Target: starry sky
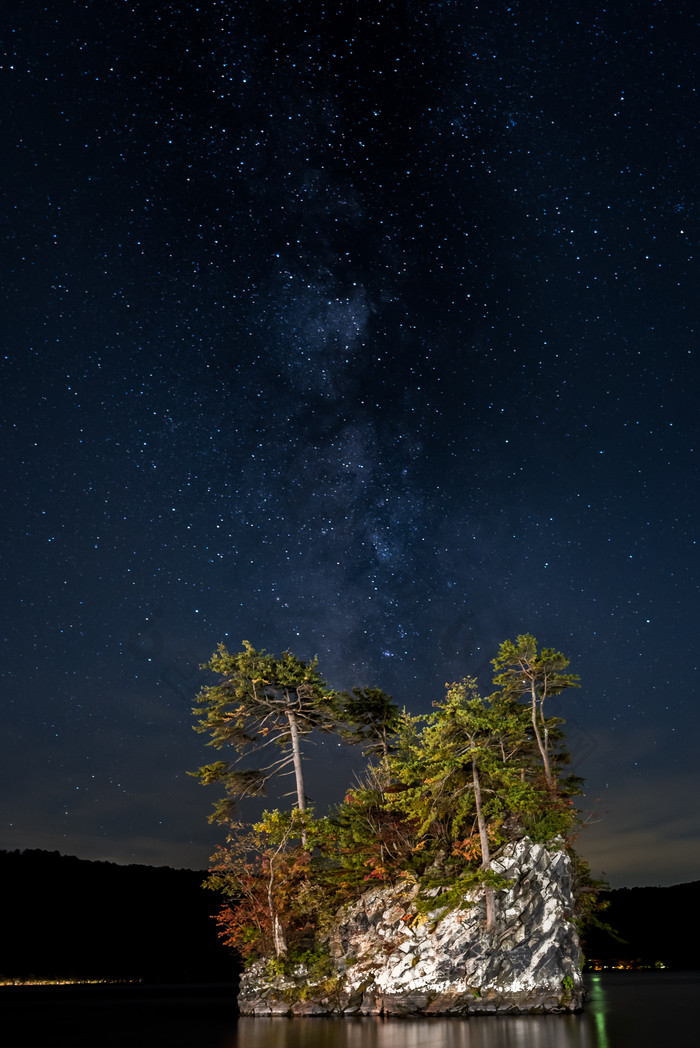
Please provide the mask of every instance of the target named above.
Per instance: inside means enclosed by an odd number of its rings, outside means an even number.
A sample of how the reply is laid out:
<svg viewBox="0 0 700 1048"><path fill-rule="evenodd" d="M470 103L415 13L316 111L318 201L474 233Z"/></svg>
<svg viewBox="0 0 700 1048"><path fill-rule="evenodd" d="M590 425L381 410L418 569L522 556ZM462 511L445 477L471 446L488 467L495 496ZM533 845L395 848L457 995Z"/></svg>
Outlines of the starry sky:
<svg viewBox="0 0 700 1048"><path fill-rule="evenodd" d="M167 2L160 0L11 0L3 7L0 418L2 429L0 848L46 848L94 859L204 868L223 831L206 823L214 795L186 774L213 756L192 728L191 706L206 676L199 667L220 641L319 657L321 672L336 687L379 685L413 713L428 712L447 682L473 673L487 695L499 642L524 631L568 655L584 686L560 697L576 771L587 780L580 851L613 885L668 884L700 878L698 659L698 192L697 5L689 0L414 2L323 0ZM358 766L356 754L326 737L308 751L309 790L318 810L339 799Z"/></svg>

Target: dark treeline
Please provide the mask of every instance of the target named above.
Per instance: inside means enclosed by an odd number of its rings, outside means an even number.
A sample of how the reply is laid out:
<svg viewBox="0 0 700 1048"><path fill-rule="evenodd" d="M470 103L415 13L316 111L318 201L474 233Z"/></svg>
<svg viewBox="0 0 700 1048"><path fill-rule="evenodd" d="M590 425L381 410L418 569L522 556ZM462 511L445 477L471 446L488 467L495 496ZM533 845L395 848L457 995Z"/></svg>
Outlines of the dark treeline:
<svg viewBox="0 0 700 1048"><path fill-rule="evenodd" d="M700 968L700 960L693 932L700 903L700 880L675 886L625 888L601 892L600 900L609 904L600 916L616 933L617 938L602 930L591 928L586 933L585 952L588 960L599 960L606 964L629 963L644 967L653 966L660 962L668 968L679 970L695 970Z"/></svg>
<svg viewBox="0 0 700 1048"><path fill-rule="evenodd" d="M0 851L0 878L5 906L0 949L0 976L7 978L92 978L141 979L146 982L227 982L236 980L238 970L233 953L219 942L214 916L222 903L216 893L201 888L205 872L89 861L40 850L20 851ZM601 916L623 941L592 928L586 933L586 957L609 964L634 962L652 966L659 961L672 970L697 969L699 964L689 925L700 904L700 881L668 887L624 888L601 893L610 906Z"/></svg>
<svg viewBox="0 0 700 1048"><path fill-rule="evenodd" d="M229 982L236 977L237 967L232 952L220 943L213 917L221 903L215 892L201 888L206 873L189 870L89 861L40 850L0 851L0 881L3 891L3 927L0 939L0 976L11 979L44 978L87 978L140 979L146 982Z"/></svg>

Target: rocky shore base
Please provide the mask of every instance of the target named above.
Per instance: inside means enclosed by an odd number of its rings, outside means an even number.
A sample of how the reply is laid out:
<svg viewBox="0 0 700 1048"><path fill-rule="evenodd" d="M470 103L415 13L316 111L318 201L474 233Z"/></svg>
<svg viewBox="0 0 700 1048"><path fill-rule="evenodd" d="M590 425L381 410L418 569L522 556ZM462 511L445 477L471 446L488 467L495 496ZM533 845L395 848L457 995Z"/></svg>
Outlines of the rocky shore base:
<svg viewBox="0 0 700 1048"><path fill-rule="evenodd" d="M492 868L509 880L509 886L495 893L496 919L490 933L485 931L485 904L481 890L465 897L466 908L440 908L438 895L434 911L418 914L413 904L420 887L408 881L393 888L372 889L338 915L338 921L327 941L329 965L323 976L314 975L310 969L300 964L288 975L270 975L265 961L257 962L242 975L238 1003L242 1016L379 1015L407 1016L569 1012L581 1009L583 997L580 945L574 925L571 862L560 841L542 845L525 838L510 843Z"/></svg>

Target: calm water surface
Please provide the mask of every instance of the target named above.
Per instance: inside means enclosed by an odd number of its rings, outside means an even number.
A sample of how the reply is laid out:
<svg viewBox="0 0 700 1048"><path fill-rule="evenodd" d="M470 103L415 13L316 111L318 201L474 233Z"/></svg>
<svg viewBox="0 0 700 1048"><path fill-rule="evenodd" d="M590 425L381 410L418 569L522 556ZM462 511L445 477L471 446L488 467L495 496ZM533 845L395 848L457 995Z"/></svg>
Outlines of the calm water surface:
<svg viewBox="0 0 700 1048"><path fill-rule="evenodd" d="M6 991L0 995L4 1030L18 1030L5 1041L12 1048L22 1046L118 1048L357 1048L667 1048L693 1048L700 1043L700 972L609 973L588 976L589 996L585 1011L579 1015L553 1016L479 1017L468 1019L235 1019L235 1003L229 990L221 987L149 988L131 987Z"/></svg>

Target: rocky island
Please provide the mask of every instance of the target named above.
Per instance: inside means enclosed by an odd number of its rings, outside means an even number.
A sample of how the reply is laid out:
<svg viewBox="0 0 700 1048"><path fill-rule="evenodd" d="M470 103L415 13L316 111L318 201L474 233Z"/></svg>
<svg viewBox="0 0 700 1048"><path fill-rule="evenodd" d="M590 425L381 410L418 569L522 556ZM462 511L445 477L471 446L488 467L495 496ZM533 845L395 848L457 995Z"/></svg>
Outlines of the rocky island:
<svg viewBox="0 0 700 1048"><path fill-rule="evenodd" d="M331 974L314 976L310 966L300 963L286 974L269 974L267 962L258 960L242 976L238 1005L242 1015L461 1015L499 1013L572 1011L581 1007L583 994L579 940L572 919L574 908L570 859L558 841L550 848L525 839L508 845L493 868L507 878L511 885L497 893L495 927L484 935L485 905L477 899L465 910L442 910L437 896L434 909L417 917L411 905L419 890L415 883L398 884L394 889L373 888L348 907L327 942L333 965Z"/></svg>
<svg viewBox="0 0 700 1048"><path fill-rule="evenodd" d="M462 1015L574 1011L583 1005L582 961L578 930L597 890L570 844L578 817L572 800L580 782L564 772L568 760L560 718L545 715L545 701L578 684L564 657L524 635L503 644L494 663L496 692L482 700L471 677L448 686L445 700L434 702L435 713L411 717L376 687L337 694L322 681L314 663L304 663L286 651L279 660L248 645L236 656L221 647L208 666L225 680L200 692L200 730L210 732L215 747L264 752L273 740L283 756L243 770L239 759L206 766L197 773L203 782L222 781L227 790L213 817L229 827L226 844L215 857L209 882L229 897L219 916L222 937L245 959L239 994L240 1013L252 1016L375 1015ZM305 807L299 738L314 730L336 731L349 742L361 743L370 759L364 777L327 816L317 817ZM260 821L248 826L233 819L234 805L245 795L262 792L268 779L288 763L297 777L297 803L290 811L266 811Z"/></svg>

